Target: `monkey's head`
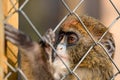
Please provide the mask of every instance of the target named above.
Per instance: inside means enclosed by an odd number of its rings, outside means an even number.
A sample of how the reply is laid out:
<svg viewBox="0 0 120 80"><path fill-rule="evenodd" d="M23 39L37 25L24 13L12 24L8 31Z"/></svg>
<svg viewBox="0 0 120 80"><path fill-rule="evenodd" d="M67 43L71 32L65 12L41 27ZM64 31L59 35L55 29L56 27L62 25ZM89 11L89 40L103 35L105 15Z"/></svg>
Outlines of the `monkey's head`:
<svg viewBox="0 0 120 80"><path fill-rule="evenodd" d="M78 19L73 16L71 16L61 25L56 41L56 45L55 45L57 53L62 59L69 67L75 67L77 64L88 50L90 47L90 46L94 44L94 42L90 37L86 31L83 26ZM107 29L107 28L95 19L94 19L90 17L84 16L82 19L84 23L90 32L93 36L95 40L98 40ZM97 54L101 54L101 57L102 56L106 57L105 52L102 48L99 48L99 49L96 46L96 49L91 51L89 56L91 57L86 57L89 59L85 62L91 62L89 61L90 59L88 58L93 58L94 60L94 56L97 58L98 57L98 60L100 55L99 56L96 56L95 56L96 54L97 53ZM111 46L110 43L113 43L113 47L114 46L114 42L113 39L111 41L111 37L112 37L110 33L108 31L108 33L101 42L103 42L103 44L110 41L111 42L106 45L108 45L107 48L105 44L105 46L108 50L109 52L109 49L112 49L112 53L111 51L112 55L114 51ZM58 59L56 56L55 61L57 61ZM59 61L56 63L58 63L57 66L59 63ZM92 60L91 63L93 62L94 63ZM97 51L97 50L97 49L99 50ZM95 51L96 51L95 53L94 51Z"/></svg>
<svg viewBox="0 0 120 80"><path fill-rule="evenodd" d="M74 67L80 60L86 52L90 46L93 42L90 37L89 37L87 33L82 26L78 19L74 18L75 17L71 17L69 18L64 22L60 28L56 41L56 49L57 53L66 64L70 67ZM57 56L55 59L56 62L57 58Z"/></svg>

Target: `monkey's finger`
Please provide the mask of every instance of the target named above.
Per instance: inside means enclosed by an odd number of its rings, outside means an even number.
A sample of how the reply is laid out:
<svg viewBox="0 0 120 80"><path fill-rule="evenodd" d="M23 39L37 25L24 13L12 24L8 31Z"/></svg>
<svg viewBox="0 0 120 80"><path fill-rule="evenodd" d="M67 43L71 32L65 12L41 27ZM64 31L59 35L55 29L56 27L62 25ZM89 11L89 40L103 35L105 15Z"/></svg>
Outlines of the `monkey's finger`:
<svg viewBox="0 0 120 80"><path fill-rule="evenodd" d="M18 42L17 37L15 33L17 33L17 29L13 28L11 25L7 24L5 24L5 36L6 40L7 40L16 45L18 45Z"/></svg>
<svg viewBox="0 0 120 80"><path fill-rule="evenodd" d="M52 43L51 37L48 33L46 36L45 34L45 37L49 43Z"/></svg>
<svg viewBox="0 0 120 80"><path fill-rule="evenodd" d="M49 42L53 44L55 41L55 34L52 29L48 29L48 30L45 35L45 36L48 40Z"/></svg>
<svg viewBox="0 0 120 80"><path fill-rule="evenodd" d="M16 35L13 34L14 33L8 32L8 31L5 31L5 39L7 37L8 38L7 40L9 40L11 38L16 40L17 38L16 38ZM9 38L8 37L9 37Z"/></svg>
<svg viewBox="0 0 120 80"><path fill-rule="evenodd" d="M19 43L21 43L18 35L15 34L11 32L7 31L5 31L5 39L9 41L15 45L18 46L23 46Z"/></svg>
<svg viewBox="0 0 120 80"><path fill-rule="evenodd" d="M5 32L5 36L10 37L14 39L17 39L18 35L20 32L16 29L12 28L14 29L10 29L13 27L11 27L7 29L7 28L6 26Z"/></svg>
<svg viewBox="0 0 120 80"><path fill-rule="evenodd" d="M20 42L16 42L18 41L12 38L7 36L6 38L5 36L6 40L7 40L14 44L15 45L17 45L18 47L19 43Z"/></svg>
<svg viewBox="0 0 120 80"><path fill-rule="evenodd" d="M49 32L51 39L52 42L55 42L55 34L52 29L49 29Z"/></svg>
<svg viewBox="0 0 120 80"><path fill-rule="evenodd" d="M16 33L17 35L18 31L18 30L13 27L12 25L5 23L4 25L5 27L4 28L6 29L4 30L15 34Z"/></svg>

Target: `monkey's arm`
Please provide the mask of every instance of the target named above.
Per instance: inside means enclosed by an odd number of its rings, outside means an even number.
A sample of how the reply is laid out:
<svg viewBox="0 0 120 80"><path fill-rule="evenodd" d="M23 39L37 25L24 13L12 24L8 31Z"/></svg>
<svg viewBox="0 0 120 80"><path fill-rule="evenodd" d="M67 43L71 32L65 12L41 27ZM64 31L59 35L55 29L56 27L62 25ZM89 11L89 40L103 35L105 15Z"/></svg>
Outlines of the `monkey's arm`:
<svg viewBox="0 0 120 80"><path fill-rule="evenodd" d="M23 54L27 56L31 64L33 73L34 80L54 80L52 75L51 71L50 71L52 67L50 65L46 56L48 55L45 50L45 48L42 44L38 44L38 43L33 41L28 37L30 36L28 36L24 33L20 31L19 31L11 26L12 25L6 24L5 25L5 34L6 40L7 40L16 45L21 50Z"/></svg>

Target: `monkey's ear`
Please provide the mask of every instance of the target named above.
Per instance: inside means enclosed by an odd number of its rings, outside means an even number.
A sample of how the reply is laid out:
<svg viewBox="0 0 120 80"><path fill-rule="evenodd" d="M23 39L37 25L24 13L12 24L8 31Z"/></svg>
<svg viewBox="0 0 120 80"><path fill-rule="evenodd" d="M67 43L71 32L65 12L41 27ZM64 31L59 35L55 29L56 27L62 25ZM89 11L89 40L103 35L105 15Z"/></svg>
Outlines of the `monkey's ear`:
<svg viewBox="0 0 120 80"><path fill-rule="evenodd" d="M26 48L32 45L32 41L30 37L21 31L18 30L13 27L12 25L8 24L4 24L5 28L5 36L6 40L10 41L12 43L21 48Z"/></svg>
<svg viewBox="0 0 120 80"><path fill-rule="evenodd" d="M104 42L103 43L104 47L105 46L109 53L112 58L114 55L115 49L115 45L113 39L110 39Z"/></svg>

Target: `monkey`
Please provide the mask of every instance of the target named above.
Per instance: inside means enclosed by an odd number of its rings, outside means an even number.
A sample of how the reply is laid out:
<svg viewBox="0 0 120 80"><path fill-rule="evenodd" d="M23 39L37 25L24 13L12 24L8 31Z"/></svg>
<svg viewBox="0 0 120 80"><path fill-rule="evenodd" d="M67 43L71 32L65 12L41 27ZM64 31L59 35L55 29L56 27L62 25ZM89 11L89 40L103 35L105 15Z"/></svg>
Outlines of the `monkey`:
<svg viewBox="0 0 120 80"><path fill-rule="evenodd" d="M59 29L57 36L56 36L54 32L50 29L44 37L43 35L43 40L39 43L36 42L32 40L24 33L18 30L14 29L11 25L7 24L5 24L5 35L7 40L18 46L18 47L28 58L31 64L34 79L32 80L59 80L66 75L67 75L64 80L80 80L72 73L76 73L80 79L81 80L110 80L113 76L113 66L109 58L109 56L113 58L114 57L115 47L115 43L112 35L109 31L100 41L99 40L103 34L107 31L107 28L101 23L98 20L86 15L80 16L81 19L88 30L92 36L93 36L94 40L89 36L88 32L87 32L82 24L77 17L73 15L69 15L67 19L63 22ZM87 52L89 53L88 54L85 58L78 66L75 71L74 69L81 60L83 57ZM95 41L97 42L98 41L105 47L109 54L107 56L107 53L105 51L99 44L95 43ZM49 43L53 44L56 50L54 52L48 42L51 42ZM65 67L67 66L70 70L70 71ZM66 66L62 63L64 62L66 65ZM92 48L91 47L92 45L94 47ZM91 50L88 52L88 51L91 48ZM74 70L74 72L71 71ZM61 60L62 58L62 62Z"/></svg>
<svg viewBox="0 0 120 80"><path fill-rule="evenodd" d="M72 17L72 18L70 17L64 22L60 30L58 35L59 35L57 42L57 50L59 55L63 57L63 59L72 70L84 55L90 47L90 46L94 44L94 42L90 37L82 26L82 25L79 21ZM76 70L76 72L82 80L108 80L112 77L113 73L113 72L112 64L109 58L105 52L99 45L95 45L93 49L89 52L88 57L87 55L84 61L83 59L83 61ZM107 29L105 26L100 23L95 19L91 17L86 16L82 16L81 18L83 22L86 26L87 28L91 33L97 42L104 33ZM111 33L107 33L105 37L103 38L101 42L107 49L110 55L113 57L114 50L115 44L114 46L114 41L112 37ZM75 77L72 79L71 76L66 79L66 80L76 80ZM55 59L56 60L52 63L56 62L61 63ZM58 67L61 65L56 64L56 67ZM63 73L58 73L61 74ZM106 66L107 64L108 66ZM64 50L65 49L67 50ZM109 67L109 70L108 68ZM100 74L97 74L98 73Z"/></svg>

